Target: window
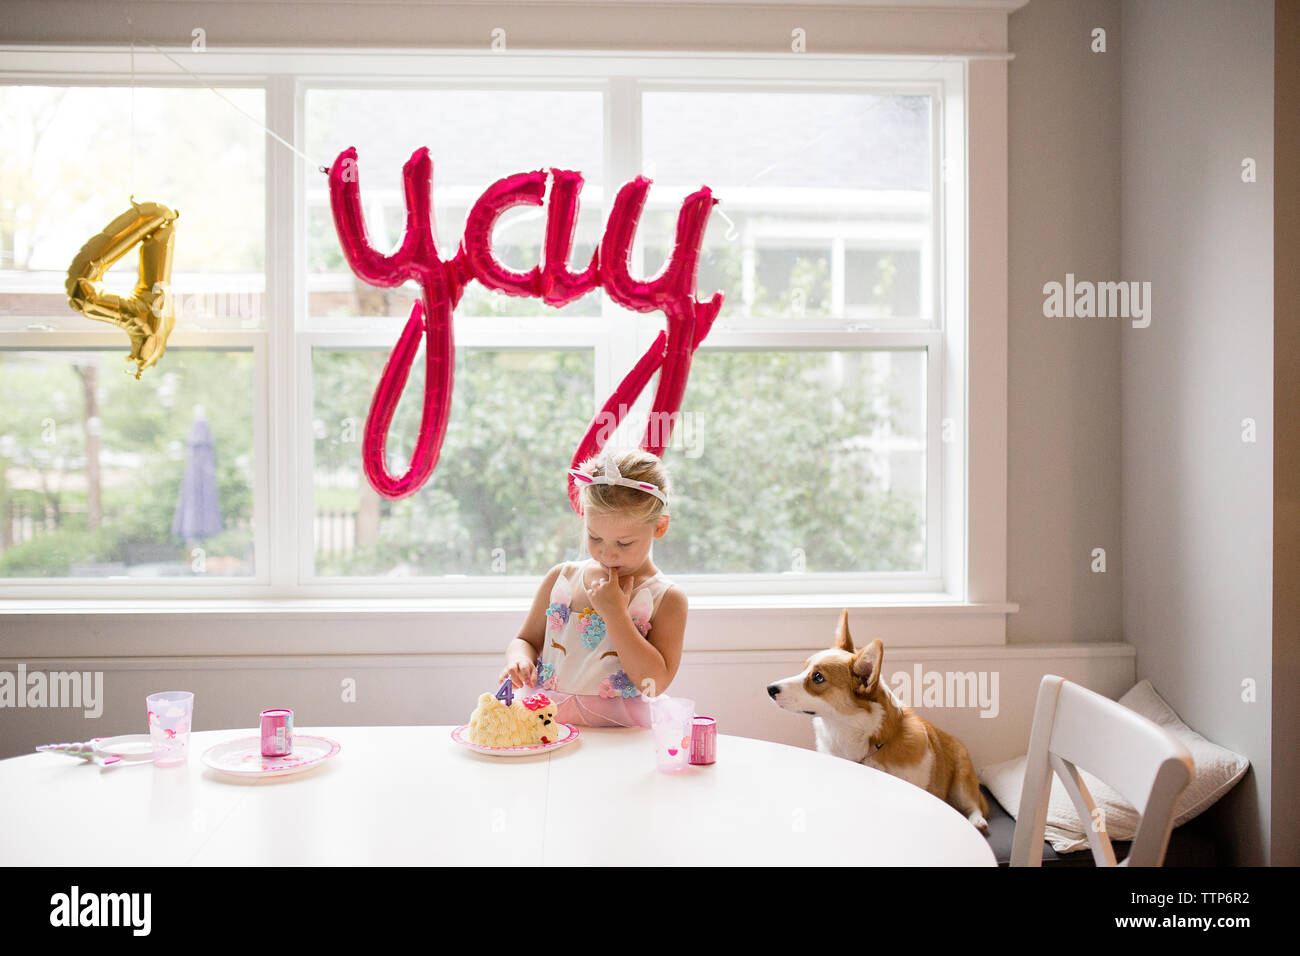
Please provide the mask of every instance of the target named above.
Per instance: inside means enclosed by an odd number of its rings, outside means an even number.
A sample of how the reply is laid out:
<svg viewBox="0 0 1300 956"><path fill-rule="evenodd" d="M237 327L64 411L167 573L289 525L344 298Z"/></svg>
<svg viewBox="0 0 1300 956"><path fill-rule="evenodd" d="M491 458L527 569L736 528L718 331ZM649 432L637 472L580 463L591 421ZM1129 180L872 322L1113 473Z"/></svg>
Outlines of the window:
<svg viewBox="0 0 1300 956"><path fill-rule="evenodd" d="M958 60L511 55L508 70L490 56L429 57L396 78L379 57L298 56L285 74L269 52L181 57L221 95L159 59L153 72L85 85L53 68L45 84L0 86L4 132L0 282L0 581L11 595L187 594L200 587L240 596L530 595L537 574L580 553L581 532L564 495L564 470L589 420L662 327L662 315L627 313L597 290L561 310L471 285L456 310L456 382L447 437L434 475L415 496L390 502L371 490L360 468L361 437L374 384L418 294L414 285L379 290L358 280L342 260L320 164L355 145L368 233L382 251L399 243L406 219L401 167L417 147L428 146L434 162L434 214L442 256L449 257L483 188L509 173L554 166L585 175L573 264L586 264L598 244L613 191L641 171L654 180L633 248L633 273L653 274L665 260L681 199L706 183L718 198L700 261L699 297L724 289L724 310L697 354L667 457L674 476L673 529L655 548L656 560L701 593L964 594L964 267L965 215L963 170L965 73ZM120 374L126 335L73 313L63 293L64 270L79 246L125 208L127 192L179 208L173 291L179 315L166 357L138 381ZM498 258L516 270L536 264L544 222L541 209L512 209L493 231ZM420 349L389 435L389 467L403 471L418 431L424 348ZM216 502L193 502L192 468L206 428ZM613 441L631 444L642 434L653 382ZM123 291L134 282L134 254L108 273ZM262 121L312 159L310 163L262 134ZM215 526L185 525L185 511L216 511Z"/></svg>
<svg viewBox="0 0 1300 956"><path fill-rule="evenodd" d="M933 92L827 90L776 86L648 85L640 94L642 165L662 187L661 204L641 237L646 271L665 259L675 219L671 198L708 183L723 201L709 231L699 281L704 295L719 287L729 292L718 321L731 342L698 352L683 407L701 422L699 459L678 470L682 531L657 546L668 566L700 574L872 574L876 587L894 587L929 572L926 407L936 401L927 388L927 357L943 360L933 296L935 114L939 103ZM910 341L877 337L885 328L913 333ZM879 252L869 258L864 243L879 242Z"/></svg>
<svg viewBox="0 0 1300 956"><path fill-rule="evenodd" d="M2 165L0 245L0 487L0 581L85 582L87 590L107 582L181 578L198 586L245 581L255 576L256 490L261 457L256 439L258 376L254 357L265 349L265 182L264 135L230 104L263 119L265 90L221 88L228 104L208 90L153 86L0 85L0 133L6 143ZM182 212L172 285L177 322L164 360L134 380L126 334L70 310L63 287L69 263L82 244L128 207L128 195L171 204ZM105 290L128 296L136 281L137 253L119 259L106 275Z"/></svg>

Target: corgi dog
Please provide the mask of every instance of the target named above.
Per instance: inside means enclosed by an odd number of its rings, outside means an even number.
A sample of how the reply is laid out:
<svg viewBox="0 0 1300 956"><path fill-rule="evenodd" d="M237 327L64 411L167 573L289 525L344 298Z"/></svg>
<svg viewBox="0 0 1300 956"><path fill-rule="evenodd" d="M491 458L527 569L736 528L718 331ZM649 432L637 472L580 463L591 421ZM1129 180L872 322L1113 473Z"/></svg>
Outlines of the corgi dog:
<svg viewBox="0 0 1300 956"><path fill-rule="evenodd" d="M817 750L870 766L906 780L950 804L986 836L988 807L967 748L958 740L900 704L881 677L883 645L879 638L856 652L849 632L846 608L840 617L834 647L811 656L800 673L767 686L771 700L784 709L813 716Z"/></svg>

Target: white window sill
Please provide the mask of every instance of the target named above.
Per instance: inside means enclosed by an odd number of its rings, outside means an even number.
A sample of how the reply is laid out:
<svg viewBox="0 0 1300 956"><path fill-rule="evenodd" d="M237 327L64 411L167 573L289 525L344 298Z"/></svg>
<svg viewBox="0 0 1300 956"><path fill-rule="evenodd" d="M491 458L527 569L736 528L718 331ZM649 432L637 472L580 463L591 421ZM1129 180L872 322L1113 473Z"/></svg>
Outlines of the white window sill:
<svg viewBox="0 0 1300 956"><path fill-rule="evenodd" d="M360 616L391 614L461 614L485 612L528 612L532 598L466 598L310 598L288 599L264 598L228 599L197 598L185 599L20 599L0 601L0 620L31 615L52 616L75 616L128 615L140 617L174 615L304 615L318 618L322 613ZM707 595L690 597L691 611L753 611L760 610L818 612L847 608L865 615L911 613L943 615L1004 615L1018 611L1018 603L974 603L958 601L943 595L917 594L862 595L858 594Z"/></svg>
<svg viewBox="0 0 1300 956"><path fill-rule="evenodd" d="M478 600L413 599L183 600L13 600L0 602L0 659L25 660L53 658L196 657L343 655L501 655L523 623L531 601L519 598ZM1007 615L1019 608L1014 603L982 604L920 599L919 595L896 596L890 603L876 597L869 605L860 593L852 596L788 595L762 598L717 595L692 598L686 638L690 651L813 651L830 645L841 608L849 607L851 631L860 643L879 636L890 647L1004 647Z"/></svg>

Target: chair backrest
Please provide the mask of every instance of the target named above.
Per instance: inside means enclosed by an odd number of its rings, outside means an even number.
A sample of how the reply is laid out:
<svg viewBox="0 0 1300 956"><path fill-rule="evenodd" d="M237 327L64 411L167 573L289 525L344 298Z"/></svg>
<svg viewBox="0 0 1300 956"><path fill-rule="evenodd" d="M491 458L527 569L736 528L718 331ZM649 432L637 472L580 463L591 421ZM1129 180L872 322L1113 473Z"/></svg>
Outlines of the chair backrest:
<svg viewBox="0 0 1300 956"><path fill-rule="evenodd" d="M1194 767L1188 748L1154 723L1118 703L1055 675L1045 675L1039 688L1010 863L1014 866L1041 866L1044 835L1053 772L1059 775L1079 814L1097 865L1117 865L1103 819L1098 822L1094 803L1078 771L1081 767L1105 781L1134 806L1142 819L1123 866L1161 866L1171 830L1175 802L1190 781Z"/></svg>

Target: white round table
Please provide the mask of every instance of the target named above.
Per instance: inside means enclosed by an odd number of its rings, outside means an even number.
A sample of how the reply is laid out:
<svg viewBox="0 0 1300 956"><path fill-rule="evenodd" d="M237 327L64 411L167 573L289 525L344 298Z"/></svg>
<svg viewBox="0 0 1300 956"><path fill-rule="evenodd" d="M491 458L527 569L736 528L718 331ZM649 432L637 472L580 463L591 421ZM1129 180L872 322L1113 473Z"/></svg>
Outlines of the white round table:
<svg viewBox="0 0 1300 956"><path fill-rule="evenodd" d="M905 781L850 761L771 742L720 734L717 763L670 775L655 771L649 730L582 728L579 741L548 754L518 759L476 755L450 740L451 726L298 728L339 741L342 752L321 766L287 777L248 781L209 769L199 758L209 746L254 733L246 729L194 733L187 764L173 769L144 764L103 768L58 754L35 754L0 761L0 865L390 865L479 864L584 865L659 864L996 865L986 840L955 809Z"/></svg>

